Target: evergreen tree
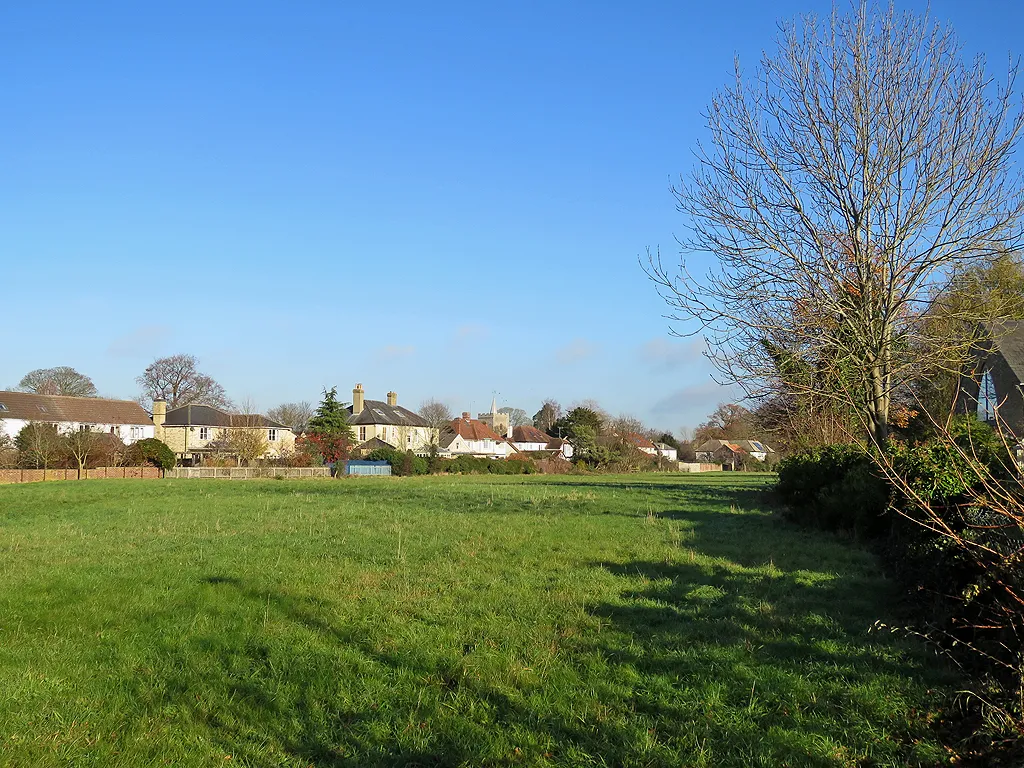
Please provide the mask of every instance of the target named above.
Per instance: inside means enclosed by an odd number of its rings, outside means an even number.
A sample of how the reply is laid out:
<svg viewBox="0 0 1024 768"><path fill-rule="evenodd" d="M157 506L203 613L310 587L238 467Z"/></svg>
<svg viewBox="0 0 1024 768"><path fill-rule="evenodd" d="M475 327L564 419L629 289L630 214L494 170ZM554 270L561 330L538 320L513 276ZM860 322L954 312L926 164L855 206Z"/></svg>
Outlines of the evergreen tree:
<svg viewBox="0 0 1024 768"><path fill-rule="evenodd" d="M336 387L324 391L324 396L315 413L308 423L308 436L326 462L330 463L347 460L354 441L354 432L348 421L349 415L347 406L338 401L336 395Z"/></svg>

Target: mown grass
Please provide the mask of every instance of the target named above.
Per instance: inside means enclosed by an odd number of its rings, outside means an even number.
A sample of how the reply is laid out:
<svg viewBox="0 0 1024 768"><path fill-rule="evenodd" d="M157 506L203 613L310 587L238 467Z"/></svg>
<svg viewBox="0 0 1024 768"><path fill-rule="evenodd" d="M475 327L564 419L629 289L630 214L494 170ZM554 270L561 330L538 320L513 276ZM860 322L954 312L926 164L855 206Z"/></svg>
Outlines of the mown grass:
<svg viewBox="0 0 1024 768"><path fill-rule="evenodd" d="M953 682L922 648L892 635L869 632L872 622L892 619L893 593L871 555L840 541L785 526L760 508L761 477L509 478L387 478L346 481L91 481L0 487L0 763L21 766L217 766L534 765L583 766L931 766L947 759L929 724Z"/></svg>

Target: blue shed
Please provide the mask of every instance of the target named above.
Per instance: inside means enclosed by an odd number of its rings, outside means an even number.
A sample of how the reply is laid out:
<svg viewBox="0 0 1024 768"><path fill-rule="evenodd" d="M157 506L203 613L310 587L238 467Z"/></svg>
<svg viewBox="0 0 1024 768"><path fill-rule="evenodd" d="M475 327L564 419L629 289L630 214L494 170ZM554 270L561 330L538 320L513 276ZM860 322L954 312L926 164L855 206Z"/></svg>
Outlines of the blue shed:
<svg viewBox="0 0 1024 768"><path fill-rule="evenodd" d="M345 464L345 475L373 475L390 476L392 473L390 464L386 461L349 460Z"/></svg>

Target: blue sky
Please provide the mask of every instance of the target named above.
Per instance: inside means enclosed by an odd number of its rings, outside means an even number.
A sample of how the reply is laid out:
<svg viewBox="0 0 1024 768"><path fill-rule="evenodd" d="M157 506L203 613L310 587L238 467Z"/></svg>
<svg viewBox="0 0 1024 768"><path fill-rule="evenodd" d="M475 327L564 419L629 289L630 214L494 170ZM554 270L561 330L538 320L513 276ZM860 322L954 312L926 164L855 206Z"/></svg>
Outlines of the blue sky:
<svg viewBox="0 0 1024 768"><path fill-rule="evenodd" d="M347 395L357 380L378 400L391 388L411 408L434 396L458 410L486 410L492 398L533 413L547 396L568 404L588 398L666 430L695 425L731 392L714 384L698 340L671 338L661 302L636 263L648 245L672 254L685 227L668 187L692 166L692 148L704 134L701 111L729 75L735 54L752 70L762 49L773 47L776 20L807 12L828 13L829 2L409 4L310 2L51 3L43 1L0 6L0 273L5 321L0 326L0 387L12 386L30 369L68 364L91 376L105 396L133 397L136 377L155 357L187 351L239 401L248 398L264 409L285 401L316 400L326 385ZM1019 51L1024 10L1017 2L932 2L932 15L952 22L969 54L986 53L994 70Z"/></svg>

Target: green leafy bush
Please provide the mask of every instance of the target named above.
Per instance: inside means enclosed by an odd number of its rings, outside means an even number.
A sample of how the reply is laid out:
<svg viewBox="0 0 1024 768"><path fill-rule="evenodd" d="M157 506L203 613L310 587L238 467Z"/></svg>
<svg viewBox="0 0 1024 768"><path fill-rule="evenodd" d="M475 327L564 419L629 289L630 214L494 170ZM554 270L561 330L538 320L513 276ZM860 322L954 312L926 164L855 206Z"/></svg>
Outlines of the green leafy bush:
<svg viewBox="0 0 1024 768"><path fill-rule="evenodd" d="M366 456L366 460L377 461L386 461L392 466L392 474L399 476L424 475L429 472L429 463L426 458L417 456L411 451L402 451L395 449L382 447L372 451Z"/></svg>
<svg viewBox="0 0 1024 768"><path fill-rule="evenodd" d="M173 451L163 442L155 438L146 438L131 445L128 450L126 458L130 464L137 465L150 464L166 470L174 468L176 461L176 457Z"/></svg>
<svg viewBox="0 0 1024 768"><path fill-rule="evenodd" d="M793 455L778 464L779 481L775 490L786 505L786 516L796 522L818 528L851 533L860 537L875 537L885 533L889 522L885 514L890 502L891 493L888 484L877 472L870 456L858 445L832 445Z"/></svg>

